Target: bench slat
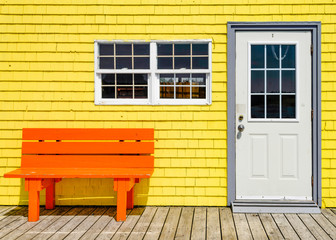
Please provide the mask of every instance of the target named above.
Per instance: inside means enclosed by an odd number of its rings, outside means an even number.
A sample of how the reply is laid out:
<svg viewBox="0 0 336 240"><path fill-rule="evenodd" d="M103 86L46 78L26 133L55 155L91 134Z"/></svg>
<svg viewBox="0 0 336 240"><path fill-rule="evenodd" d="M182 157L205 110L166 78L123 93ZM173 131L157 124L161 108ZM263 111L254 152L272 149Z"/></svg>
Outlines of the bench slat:
<svg viewBox="0 0 336 240"><path fill-rule="evenodd" d="M22 142L22 154L149 154L154 153L154 142Z"/></svg>
<svg viewBox="0 0 336 240"><path fill-rule="evenodd" d="M10 172L5 174L4 177L15 178L149 178L153 172L154 168L80 168L82 169L74 168L61 168L63 169L55 168L22 168Z"/></svg>
<svg viewBox="0 0 336 240"><path fill-rule="evenodd" d="M119 155L121 156L101 155L23 155L21 167L24 168L91 168L114 168L112 167L121 168L125 168L129 167L138 168L154 168L154 156L127 156Z"/></svg>
<svg viewBox="0 0 336 240"><path fill-rule="evenodd" d="M154 140L154 129L150 128L146 129L134 129L130 128L124 129L112 129L78 128L74 129L62 128L54 129L56 128L23 128L23 134L22 139L25 140Z"/></svg>

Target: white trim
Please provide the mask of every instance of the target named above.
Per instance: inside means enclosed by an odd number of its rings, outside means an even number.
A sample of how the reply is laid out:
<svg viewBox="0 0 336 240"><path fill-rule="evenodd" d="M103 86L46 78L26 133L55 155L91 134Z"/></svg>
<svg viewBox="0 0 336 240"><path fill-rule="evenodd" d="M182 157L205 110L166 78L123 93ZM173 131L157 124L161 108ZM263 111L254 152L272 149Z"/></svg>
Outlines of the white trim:
<svg viewBox="0 0 336 240"><path fill-rule="evenodd" d="M98 105L210 105L212 102L212 80L212 39L193 39L191 40L154 40L150 41L142 40L94 40L94 58L95 89L95 104ZM157 69L157 44L160 43L168 44L181 43L204 43L208 44L208 69ZM150 52L149 56L150 60L150 69L99 69L99 43L108 44L118 44L149 43ZM171 73L177 74L184 73L188 73L190 74L201 73L206 75L206 94L205 99L191 99L192 91L190 91L190 99L160 99L160 83L159 74L168 74ZM148 74L148 85L147 99L134 99L102 98L102 90L101 75L103 74ZM192 85L190 82L190 89L192 89ZM190 53L190 57L194 56ZM175 89L174 94L175 96Z"/></svg>

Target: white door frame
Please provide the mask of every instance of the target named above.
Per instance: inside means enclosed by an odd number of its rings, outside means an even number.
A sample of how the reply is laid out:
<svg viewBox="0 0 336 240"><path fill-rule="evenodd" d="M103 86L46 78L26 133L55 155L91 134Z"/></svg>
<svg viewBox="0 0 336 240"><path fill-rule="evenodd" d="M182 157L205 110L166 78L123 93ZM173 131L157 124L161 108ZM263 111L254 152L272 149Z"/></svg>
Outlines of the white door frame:
<svg viewBox="0 0 336 240"><path fill-rule="evenodd" d="M227 102L227 170L227 204L229 207L236 198L236 128L235 124L236 114L236 104L235 100L236 80L235 74L236 70L236 31L311 31L312 39L312 111L312 159L313 195L312 197L314 202L321 206L322 201L321 198L321 22L227 22L227 29Z"/></svg>

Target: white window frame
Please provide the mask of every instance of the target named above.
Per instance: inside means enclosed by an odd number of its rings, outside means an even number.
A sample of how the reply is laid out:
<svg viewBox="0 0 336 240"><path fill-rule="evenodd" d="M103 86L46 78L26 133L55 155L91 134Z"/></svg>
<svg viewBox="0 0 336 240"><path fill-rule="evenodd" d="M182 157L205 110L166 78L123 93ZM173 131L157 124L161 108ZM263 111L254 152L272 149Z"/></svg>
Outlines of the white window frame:
<svg viewBox="0 0 336 240"><path fill-rule="evenodd" d="M115 40L111 41L107 40L95 40L94 45L95 87L95 104L98 105L210 105L212 102L212 49L212 39L203 39L201 40L157 40L153 41L131 40L127 41L123 40ZM133 69L99 69L98 53L99 49L98 45L103 43L107 44L120 43L150 43L150 69L145 70ZM175 70L167 69L157 69L157 44L161 43L208 43L208 69L179 69ZM145 73L149 74L148 83L148 99L106 99L102 98L102 93L101 74L105 73L127 73L132 74L141 73ZM197 73L202 73L206 74L206 95L205 99L160 99L160 83L159 74L164 73L190 73L188 74Z"/></svg>

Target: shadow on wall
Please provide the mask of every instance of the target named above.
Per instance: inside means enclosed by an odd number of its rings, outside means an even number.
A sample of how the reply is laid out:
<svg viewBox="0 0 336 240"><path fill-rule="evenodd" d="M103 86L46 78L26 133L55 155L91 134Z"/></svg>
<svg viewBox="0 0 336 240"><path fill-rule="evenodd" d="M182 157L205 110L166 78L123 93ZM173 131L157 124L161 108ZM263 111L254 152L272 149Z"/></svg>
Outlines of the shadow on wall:
<svg viewBox="0 0 336 240"><path fill-rule="evenodd" d="M89 179L83 179L77 178L75 179L64 179L60 182L56 183L55 192L55 202L56 206L86 206L90 205L97 206L99 205L104 206L116 206L117 200L117 193L113 189L113 179L99 179L95 178ZM149 188L149 179L141 179L140 183L136 183L134 187L134 205L147 205ZM21 179L20 196L19 205L28 205L28 192L25 191L24 179ZM45 205L45 189L40 192L40 206Z"/></svg>

